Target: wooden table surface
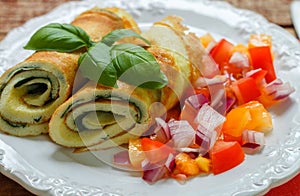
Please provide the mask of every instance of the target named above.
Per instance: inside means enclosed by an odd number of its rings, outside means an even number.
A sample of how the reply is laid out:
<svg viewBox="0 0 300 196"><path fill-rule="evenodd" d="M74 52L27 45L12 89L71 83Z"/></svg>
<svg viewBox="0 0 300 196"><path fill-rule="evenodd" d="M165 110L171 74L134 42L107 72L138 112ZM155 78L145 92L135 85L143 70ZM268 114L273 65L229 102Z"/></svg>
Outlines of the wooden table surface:
<svg viewBox="0 0 300 196"><path fill-rule="evenodd" d="M25 22L31 18L42 15L59 5L69 0L0 0L0 41L4 38L9 31L14 28L20 26ZM281 26L295 36L295 32L292 23L289 11L290 11L290 6L291 0L225 0L237 7L249 9L257 12L265 16L268 20ZM0 196L33 195L17 183L2 174L0 174ZM278 187L272 189L266 196L280 195L289 196L300 195L300 174L288 181L288 182Z"/></svg>

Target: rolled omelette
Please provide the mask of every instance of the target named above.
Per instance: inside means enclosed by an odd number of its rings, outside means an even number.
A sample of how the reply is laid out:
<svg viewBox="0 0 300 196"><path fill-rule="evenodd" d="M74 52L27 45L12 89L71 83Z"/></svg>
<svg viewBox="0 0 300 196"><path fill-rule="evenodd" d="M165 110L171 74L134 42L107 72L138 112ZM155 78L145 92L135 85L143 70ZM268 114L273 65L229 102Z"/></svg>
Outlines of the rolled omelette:
<svg viewBox="0 0 300 196"><path fill-rule="evenodd" d="M171 27L170 24L181 27L179 18L175 17L169 17L152 26L149 31L141 34L151 41L151 46L146 49L153 54L160 66L161 70L165 73L170 83L162 89L156 90L142 88L129 85L123 82L118 81L118 88L105 87L101 85L90 82L58 108L54 113L49 124L49 136L55 142L63 146L76 148L74 152L79 152L105 149L128 143L130 139L139 137L145 133L151 127L155 117L163 115L167 111L177 105L181 96L185 95L191 82L199 73L193 65L190 58L192 50L187 47L185 39L186 35L182 32L184 28L179 28Z"/></svg>
<svg viewBox="0 0 300 196"><path fill-rule="evenodd" d="M77 72L78 68L78 59L81 53L79 51L71 53L63 53L51 51L38 51L23 61L4 72L0 78L0 130L6 133L17 136L30 136L37 135L48 132L48 124L49 120L56 108L69 98L73 90L74 79L78 76ZM132 17L124 10L116 8L102 9L97 7L84 12L79 15L73 20L72 24L81 28L88 33L93 41L98 41L106 34L113 30L123 28L131 28L139 33L138 27Z"/></svg>

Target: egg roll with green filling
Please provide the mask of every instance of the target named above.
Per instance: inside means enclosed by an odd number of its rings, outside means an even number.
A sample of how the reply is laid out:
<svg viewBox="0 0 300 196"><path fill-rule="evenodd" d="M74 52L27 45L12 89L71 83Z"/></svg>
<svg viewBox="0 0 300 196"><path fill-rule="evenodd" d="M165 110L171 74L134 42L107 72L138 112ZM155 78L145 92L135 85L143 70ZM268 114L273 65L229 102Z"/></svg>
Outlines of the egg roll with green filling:
<svg viewBox="0 0 300 196"><path fill-rule="evenodd" d="M149 111L152 104L160 100L160 90L145 89L129 85L123 82L117 81L118 88L108 87L90 82L64 103L54 112L49 124L49 135L52 140L57 143L64 146L69 147L81 148L87 146L92 146L101 143L101 148L107 148L128 142L129 138L138 137L149 128L151 119ZM114 142L111 141L113 138Z"/></svg>
<svg viewBox="0 0 300 196"><path fill-rule="evenodd" d="M167 86L161 89L154 90L131 86L123 82L118 81L118 88L105 87L101 85L97 85L90 83L71 97L54 112L49 124L49 135L54 142L66 147L74 147L76 152L81 152L91 150L100 150L128 143L130 139L139 137L146 134L154 121L155 117L162 115L178 104L181 98L186 95L192 88L191 83L200 73L193 64L192 53L197 52L196 56L204 54L204 49L199 50L191 50L192 46L187 47L187 44L196 45L200 44L200 40L191 42L186 41L189 36L185 34L179 18L170 16L159 23L155 24L147 31L142 34L146 38L152 43L146 48L155 58L159 64L162 71L167 77L169 82ZM176 24L181 28L175 28ZM171 23L175 27L170 27Z"/></svg>
<svg viewBox="0 0 300 196"><path fill-rule="evenodd" d="M70 53L66 53L51 51L37 51L25 60L5 71L0 78L0 130L6 133L17 136L30 136L37 135L48 132L48 123L52 115L56 108L69 98L72 93L74 80L78 76L77 72L78 68L78 62L81 52L78 51ZM115 8L110 10L109 9L93 8L82 13L75 18L71 24L80 27L87 32L93 41L99 41L105 35L115 29L128 28L132 28L139 33L138 27L132 17L124 10Z"/></svg>

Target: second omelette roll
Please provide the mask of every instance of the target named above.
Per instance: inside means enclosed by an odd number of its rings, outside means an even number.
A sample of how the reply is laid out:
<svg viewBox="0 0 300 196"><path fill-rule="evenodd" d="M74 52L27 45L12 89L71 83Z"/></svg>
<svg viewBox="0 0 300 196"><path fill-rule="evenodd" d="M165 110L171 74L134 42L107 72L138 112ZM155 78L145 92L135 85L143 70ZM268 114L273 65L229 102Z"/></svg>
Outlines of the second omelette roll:
<svg viewBox="0 0 300 196"><path fill-rule="evenodd" d="M66 53L51 51L38 51L23 61L7 70L2 75L0 79L0 130L12 135L21 136L37 135L48 132L48 122L55 109L71 96L73 89L73 83L77 73L78 67L78 59L81 53L80 51L70 53ZM129 14L123 10L119 9L107 9L93 8L77 16L71 24L80 27L87 32L93 41L99 41L105 35L115 29L128 28L132 28L139 33L138 27ZM126 15L126 20L123 19Z"/></svg>
<svg viewBox="0 0 300 196"><path fill-rule="evenodd" d="M108 87L90 82L58 108L53 115L50 121L49 127L49 134L53 141L61 145L68 147L82 148L77 151L85 150L85 146L91 146L88 148L93 149L93 144L98 149L107 148L127 143L130 138L138 137L149 128L151 122L150 111L151 105L160 100L160 91L135 87L122 82L118 81L118 88Z"/></svg>

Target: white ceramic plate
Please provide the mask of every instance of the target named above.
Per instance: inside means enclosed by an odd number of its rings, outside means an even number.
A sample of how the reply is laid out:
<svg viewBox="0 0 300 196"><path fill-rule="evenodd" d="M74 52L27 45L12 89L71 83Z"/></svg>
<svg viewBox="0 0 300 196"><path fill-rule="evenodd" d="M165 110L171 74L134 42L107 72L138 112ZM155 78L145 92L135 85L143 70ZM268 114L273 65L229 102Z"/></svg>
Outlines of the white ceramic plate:
<svg viewBox="0 0 300 196"><path fill-rule="evenodd" d="M261 154L246 157L245 161L236 168L216 176L212 175L193 178L183 185L172 179L161 181L153 185L146 184L138 175L114 169L98 160L91 153L72 154L71 149L64 149L51 142L47 136L42 136L30 138L18 138L0 133L0 169L3 174L13 179L32 192L39 195L145 195L246 195L263 194L271 188L285 182L299 172L300 168L300 120L299 107L300 47L298 41L286 31L275 25L268 22L261 16L249 11L237 9L224 2L181 0L173 0L154 2L149 0L139 1L132 0L122 1L108 0L95 3L92 1L72 2L64 4L46 15L28 21L25 25L10 32L0 45L0 73L19 62L32 53L22 49L32 33L41 26L51 22L69 22L78 14L96 4L101 7L114 5L125 8L135 16L139 24L144 27L149 26L152 22L160 20L164 15L175 14L185 18L184 23L190 26L192 31L200 35L206 32L210 32L218 38L224 37L236 43L246 43L250 33L267 33L272 34L275 54L275 61L278 77L286 82L290 82L295 88L296 92L292 94L291 98L283 103L271 108L274 122L274 131L267 137L266 146Z"/></svg>

